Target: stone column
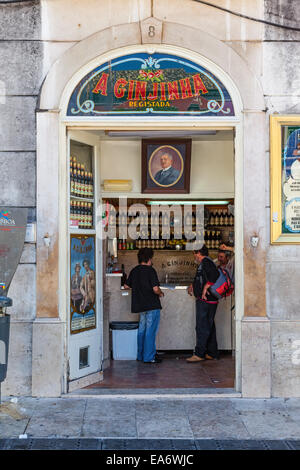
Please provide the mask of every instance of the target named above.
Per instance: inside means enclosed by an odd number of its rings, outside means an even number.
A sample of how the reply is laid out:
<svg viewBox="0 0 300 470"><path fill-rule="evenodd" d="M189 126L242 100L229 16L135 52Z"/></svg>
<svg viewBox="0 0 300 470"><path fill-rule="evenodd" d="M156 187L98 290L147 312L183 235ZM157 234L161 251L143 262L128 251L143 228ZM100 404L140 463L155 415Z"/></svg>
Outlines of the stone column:
<svg viewBox="0 0 300 470"><path fill-rule="evenodd" d="M247 397L269 397L271 393L271 362L270 339L270 323L266 315L266 227L267 221L265 215L266 186L268 182L266 178L266 160L265 137L268 131L265 112L249 112L244 113L244 316L242 320L241 336L242 354L242 396ZM254 235L259 238L257 247L252 246L251 239Z"/></svg>
<svg viewBox="0 0 300 470"><path fill-rule="evenodd" d="M63 325L59 317L59 253L58 246L59 224L59 114L55 112L38 112L37 117L37 297L36 318L33 324L32 379L32 396L59 396L62 391L63 365ZM47 239L50 243L47 247Z"/></svg>

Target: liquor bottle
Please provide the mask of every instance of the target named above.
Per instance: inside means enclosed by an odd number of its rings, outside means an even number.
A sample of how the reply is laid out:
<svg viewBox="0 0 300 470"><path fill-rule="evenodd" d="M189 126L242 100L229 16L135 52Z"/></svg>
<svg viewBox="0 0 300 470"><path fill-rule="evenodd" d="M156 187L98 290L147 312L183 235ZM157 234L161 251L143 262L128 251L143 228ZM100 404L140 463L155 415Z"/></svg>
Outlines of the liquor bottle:
<svg viewBox="0 0 300 470"><path fill-rule="evenodd" d="M230 214L229 219L229 225L232 226L234 225L234 218L232 214Z"/></svg>
<svg viewBox="0 0 300 470"><path fill-rule="evenodd" d="M215 231L212 231L211 240L211 249L215 249Z"/></svg>
<svg viewBox="0 0 300 470"><path fill-rule="evenodd" d="M215 226L218 226L220 221L219 218L219 214L217 210L215 213Z"/></svg>
<svg viewBox="0 0 300 470"><path fill-rule="evenodd" d="M228 211L225 211L225 221L224 225L227 226L229 225L229 222Z"/></svg>
<svg viewBox="0 0 300 470"><path fill-rule="evenodd" d="M219 230L217 239L218 241L218 249L220 245L221 245L222 241L222 239L221 232Z"/></svg>
<svg viewBox="0 0 300 470"><path fill-rule="evenodd" d="M70 166L70 195L74 195L74 181L73 170Z"/></svg>
<svg viewBox="0 0 300 470"><path fill-rule="evenodd" d="M89 213L89 228L92 229L93 227L93 205L92 203L88 203Z"/></svg>
<svg viewBox="0 0 300 470"><path fill-rule="evenodd" d="M124 286L125 282L126 284L127 276L125 272L124 264L122 264L121 267L122 273L121 282L121 286Z"/></svg>
<svg viewBox="0 0 300 470"><path fill-rule="evenodd" d="M214 226L215 224L215 214L212 210L210 213L209 224L210 226Z"/></svg>
<svg viewBox="0 0 300 470"><path fill-rule="evenodd" d="M210 251L211 247L211 233L210 229L207 233L207 247Z"/></svg>
<svg viewBox="0 0 300 470"><path fill-rule="evenodd" d="M83 203L85 204L85 213L86 227L87 229L91 229L89 218L89 207L87 202Z"/></svg>
<svg viewBox="0 0 300 470"><path fill-rule="evenodd" d="M208 233L209 232L205 231L204 238L204 243L207 247L208 239Z"/></svg>
<svg viewBox="0 0 300 470"><path fill-rule="evenodd" d="M224 219L223 210L220 210L219 213L219 225L222 226L224 225Z"/></svg>
<svg viewBox="0 0 300 470"><path fill-rule="evenodd" d="M90 197L92 198L94 197L94 193L93 178L93 174L91 173L89 173L90 181L90 195L91 193Z"/></svg>

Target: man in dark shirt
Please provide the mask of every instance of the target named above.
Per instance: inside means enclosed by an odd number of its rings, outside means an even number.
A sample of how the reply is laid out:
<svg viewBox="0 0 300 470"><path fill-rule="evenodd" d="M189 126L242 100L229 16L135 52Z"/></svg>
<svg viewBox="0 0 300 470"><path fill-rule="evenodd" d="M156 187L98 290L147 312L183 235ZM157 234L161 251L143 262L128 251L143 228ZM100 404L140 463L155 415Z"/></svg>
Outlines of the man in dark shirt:
<svg viewBox="0 0 300 470"><path fill-rule="evenodd" d="M157 363L162 361L156 355L156 347L155 340L159 325L161 304L159 298L164 295L159 286L159 282L156 271L152 266L153 250L150 248L141 248L138 253L138 259L139 265L132 269L124 287L132 289L132 305L131 307L132 313L140 313L140 317L138 333L138 352L137 359L146 363Z"/></svg>
<svg viewBox="0 0 300 470"><path fill-rule="evenodd" d="M218 359L218 349L216 337L216 330L214 320L218 303L217 299L209 292L209 286L214 284L219 277L219 273L214 263L208 256L208 250L204 244L201 249L193 251L195 259L199 264L193 283L188 289L188 294L196 296L196 347L193 355L187 359L187 362L198 362L207 359Z"/></svg>

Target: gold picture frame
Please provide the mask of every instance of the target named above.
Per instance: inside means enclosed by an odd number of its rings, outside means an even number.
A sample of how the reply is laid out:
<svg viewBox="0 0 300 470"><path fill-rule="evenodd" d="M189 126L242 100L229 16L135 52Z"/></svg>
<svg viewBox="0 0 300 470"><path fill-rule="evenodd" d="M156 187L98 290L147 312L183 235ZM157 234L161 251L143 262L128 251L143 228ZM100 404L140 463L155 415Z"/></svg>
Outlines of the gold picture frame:
<svg viewBox="0 0 300 470"><path fill-rule="evenodd" d="M270 118L270 173L271 179L270 183L271 215L270 219L271 225L271 244L300 244L300 115L272 115Z"/></svg>

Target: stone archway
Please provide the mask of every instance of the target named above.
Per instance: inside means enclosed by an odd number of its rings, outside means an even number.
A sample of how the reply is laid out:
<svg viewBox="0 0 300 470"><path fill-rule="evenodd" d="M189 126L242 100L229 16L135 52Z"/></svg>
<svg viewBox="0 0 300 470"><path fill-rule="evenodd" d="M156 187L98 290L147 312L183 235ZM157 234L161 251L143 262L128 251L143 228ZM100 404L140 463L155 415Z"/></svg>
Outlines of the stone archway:
<svg viewBox="0 0 300 470"><path fill-rule="evenodd" d="M264 206L258 202L264 191L265 180L264 147L263 139L253 149L254 135L265 135L260 131L265 127L264 102L263 95L258 79L249 69L245 61L229 46L204 32L178 23L163 23L163 28L159 28L159 21L151 18L141 22L107 28L91 36L70 48L53 64L45 80L40 94L39 109L37 116L37 215L38 219L37 250L37 317L33 329L33 395L59 395L62 391L62 377L66 377L66 366L64 345L64 324L60 321L59 298L59 290L65 287L66 280L60 278L58 262L61 247L59 243L59 233L66 228L60 224L60 208L65 196L60 195L59 180L59 137L63 101L76 81L83 73L85 66L91 67L92 63L102 57L122 48L134 47L142 45L147 51L160 45L170 48L178 48L198 55L229 77L243 115L244 138L240 137L238 143L238 153L245 156L237 163L239 178L238 184L240 197L239 203L243 223L237 235L246 241L240 250L243 261L240 268L240 275L247 287L242 293L243 299L242 304L245 317L241 322L242 350L238 350L241 360L241 380L236 386L246 396L270 396L270 369L267 350L262 367L265 373L265 379L255 366L255 359L243 354L243 350L247 351L254 340L258 342L256 349L262 344L269 344L269 323L266 319L265 294L260 287L265 284L265 249L263 241L257 251L251 251L250 236L260 230L260 239L265 240L261 229L265 215ZM54 354L34 360L39 356L39 338L43 335L49 338L49 346ZM155 44L149 44L145 32L153 20L160 33L155 39ZM49 250L42 244L46 232L50 234L52 242ZM51 368L52 390L49 386L49 374L42 376L41 371ZM261 190L253 194L253 185L258 183ZM256 166L255 176L251 170L254 161ZM243 179L243 169L247 176L247 185ZM50 193L46 190L51 186L51 203L49 204ZM53 362L57 365L54 371ZM253 209L245 211L245 207ZM256 334L258 328L261 334ZM259 379L260 386L256 387Z"/></svg>

